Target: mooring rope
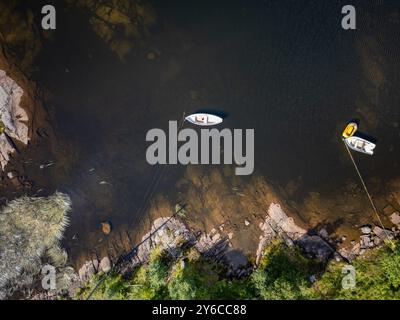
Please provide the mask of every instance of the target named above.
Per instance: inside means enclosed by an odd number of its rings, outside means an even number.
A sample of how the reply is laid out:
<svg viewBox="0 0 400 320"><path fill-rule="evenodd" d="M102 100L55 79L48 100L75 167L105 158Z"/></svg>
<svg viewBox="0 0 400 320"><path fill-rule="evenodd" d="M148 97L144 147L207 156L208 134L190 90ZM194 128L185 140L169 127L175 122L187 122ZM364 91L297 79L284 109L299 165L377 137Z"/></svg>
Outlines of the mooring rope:
<svg viewBox="0 0 400 320"><path fill-rule="evenodd" d="M359 177L363 187L367 195L372 207L375 214L380 224L386 235L386 237L390 243L393 248L394 244L391 239L381 219L377 209L374 203L366 185L364 180L351 152L344 140L343 139L344 144L354 166Z"/></svg>

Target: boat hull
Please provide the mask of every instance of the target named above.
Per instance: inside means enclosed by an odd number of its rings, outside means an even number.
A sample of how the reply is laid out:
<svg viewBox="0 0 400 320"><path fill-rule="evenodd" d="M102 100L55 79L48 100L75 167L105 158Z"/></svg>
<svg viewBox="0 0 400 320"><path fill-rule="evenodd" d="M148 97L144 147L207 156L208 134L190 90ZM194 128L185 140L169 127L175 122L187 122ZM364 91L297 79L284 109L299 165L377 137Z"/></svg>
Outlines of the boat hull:
<svg viewBox="0 0 400 320"><path fill-rule="evenodd" d="M202 113L196 113L186 117L185 120L186 120L193 124L201 126L210 126L217 125L223 122L223 119L220 117L212 114Z"/></svg>
<svg viewBox="0 0 400 320"><path fill-rule="evenodd" d="M364 153L369 155L373 155L374 149L376 146L375 144L360 137L354 136L352 136L344 140L347 146L353 150L359 152Z"/></svg>

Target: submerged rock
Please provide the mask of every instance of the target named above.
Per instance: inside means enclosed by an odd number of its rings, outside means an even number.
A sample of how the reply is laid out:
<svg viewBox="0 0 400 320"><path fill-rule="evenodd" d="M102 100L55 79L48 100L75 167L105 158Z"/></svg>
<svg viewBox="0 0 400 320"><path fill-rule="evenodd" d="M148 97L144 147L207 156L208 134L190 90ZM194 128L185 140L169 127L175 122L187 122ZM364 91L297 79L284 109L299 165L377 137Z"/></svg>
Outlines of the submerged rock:
<svg viewBox="0 0 400 320"><path fill-rule="evenodd" d="M102 232L106 235L110 234L112 230L112 226L110 222L102 222L101 224L102 228Z"/></svg>
<svg viewBox="0 0 400 320"><path fill-rule="evenodd" d="M390 219L393 224L398 226L399 228L400 226L400 216L399 212L395 211L397 212L392 213L390 217Z"/></svg>

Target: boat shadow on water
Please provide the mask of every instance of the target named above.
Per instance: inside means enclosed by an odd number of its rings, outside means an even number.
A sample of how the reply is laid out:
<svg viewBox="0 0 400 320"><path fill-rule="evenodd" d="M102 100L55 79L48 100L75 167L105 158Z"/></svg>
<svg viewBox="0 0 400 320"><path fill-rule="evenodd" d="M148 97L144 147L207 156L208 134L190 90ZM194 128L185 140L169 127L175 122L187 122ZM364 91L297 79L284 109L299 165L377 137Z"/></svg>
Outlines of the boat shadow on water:
<svg viewBox="0 0 400 320"><path fill-rule="evenodd" d="M193 113L202 113L214 115L219 117L223 119L226 119L229 115L229 113L221 110L211 109L201 109L197 110Z"/></svg>
<svg viewBox="0 0 400 320"><path fill-rule="evenodd" d="M369 134L359 131L358 130L356 136L360 137L361 138L371 142L375 144L377 144L378 140L377 141L376 137L372 136Z"/></svg>
<svg viewBox="0 0 400 320"><path fill-rule="evenodd" d="M356 136L371 142L375 144L377 144L378 141L377 138L371 135L361 131L358 128L355 134ZM356 123L359 128L361 122L359 119L355 118L356 119L350 119L349 123Z"/></svg>

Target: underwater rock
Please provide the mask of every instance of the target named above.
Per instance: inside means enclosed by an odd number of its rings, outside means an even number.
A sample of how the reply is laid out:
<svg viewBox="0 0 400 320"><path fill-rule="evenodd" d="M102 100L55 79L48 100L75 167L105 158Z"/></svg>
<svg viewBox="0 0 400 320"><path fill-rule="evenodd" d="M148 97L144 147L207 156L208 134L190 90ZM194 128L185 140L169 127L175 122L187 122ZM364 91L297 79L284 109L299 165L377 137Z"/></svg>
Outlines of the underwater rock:
<svg viewBox="0 0 400 320"><path fill-rule="evenodd" d="M400 226L400 216L399 212L395 211L397 212L392 213L390 217L390 219L393 224L398 226L399 228Z"/></svg>
<svg viewBox="0 0 400 320"><path fill-rule="evenodd" d="M106 273L110 271L111 269L111 263L110 259L106 256L107 257L102 258L100 262L99 268L102 272Z"/></svg>
<svg viewBox="0 0 400 320"><path fill-rule="evenodd" d="M110 234L112 230L112 226L110 222L102 222L101 224L102 228L102 232L106 235Z"/></svg>

